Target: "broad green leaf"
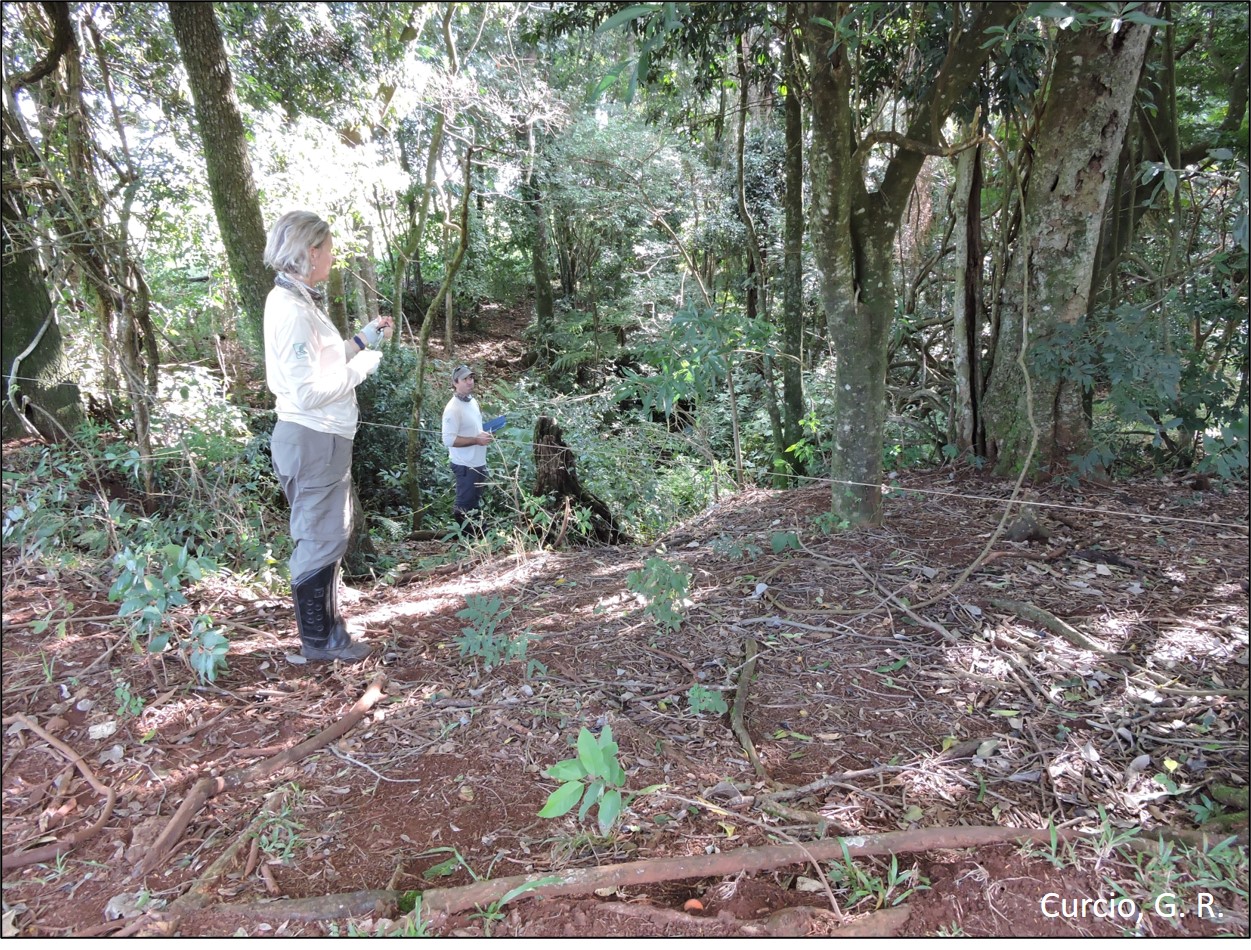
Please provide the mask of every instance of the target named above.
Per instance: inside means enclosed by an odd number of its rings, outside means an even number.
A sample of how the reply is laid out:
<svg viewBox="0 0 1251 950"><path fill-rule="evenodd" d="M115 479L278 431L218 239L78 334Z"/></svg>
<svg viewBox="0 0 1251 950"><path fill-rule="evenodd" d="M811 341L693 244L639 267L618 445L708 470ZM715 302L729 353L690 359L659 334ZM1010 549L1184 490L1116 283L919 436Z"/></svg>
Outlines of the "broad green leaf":
<svg viewBox="0 0 1251 950"><path fill-rule="evenodd" d="M600 802L598 813L598 824L601 835L607 836L614 826L622 811L622 801L620 792L614 789L606 792Z"/></svg>
<svg viewBox="0 0 1251 950"><path fill-rule="evenodd" d="M583 788L580 781L571 781L564 784L551 794L538 816L544 818L552 818L559 817L569 812L577 802Z"/></svg>
<svg viewBox="0 0 1251 950"><path fill-rule="evenodd" d="M605 32L621 24L649 15L658 9L657 5L651 4L638 4L619 11L610 17L596 29L596 33Z"/></svg>
<svg viewBox="0 0 1251 950"><path fill-rule="evenodd" d="M603 776L605 771L605 764L603 755L595 736L583 726L580 730L577 742L578 758L588 774L596 776Z"/></svg>
<svg viewBox="0 0 1251 950"><path fill-rule="evenodd" d="M578 817L579 821L584 820L591 807L600 799L604 791L604 783L601 781L596 781L589 786L584 797L578 813Z"/></svg>
<svg viewBox="0 0 1251 950"><path fill-rule="evenodd" d="M553 779L564 782L578 780L587 774L578 759L567 759L557 763L546 770L543 774Z"/></svg>

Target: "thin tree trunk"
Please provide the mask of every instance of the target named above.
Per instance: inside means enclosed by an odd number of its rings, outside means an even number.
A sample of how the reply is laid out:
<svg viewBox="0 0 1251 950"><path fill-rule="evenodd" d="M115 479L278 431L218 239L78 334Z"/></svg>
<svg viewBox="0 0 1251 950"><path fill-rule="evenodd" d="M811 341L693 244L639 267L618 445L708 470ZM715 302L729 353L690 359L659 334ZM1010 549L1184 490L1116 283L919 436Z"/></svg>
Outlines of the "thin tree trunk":
<svg viewBox="0 0 1251 950"><path fill-rule="evenodd" d="M953 324L951 334L955 394L953 412L955 424L954 443L960 451L984 455L984 440L981 435L980 406L982 379L980 362L982 278L981 203L981 145L961 152L958 158L952 201L955 256Z"/></svg>
<svg viewBox="0 0 1251 950"><path fill-rule="evenodd" d="M552 340L554 320L554 304L548 260L549 244L546 207L536 166L538 162L537 147L533 139L534 129L530 126L520 126L516 134L528 153L527 170L520 190L522 200L528 212L531 226L531 260L535 291L535 340L531 362L542 368L548 367L552 359Z"/></svg>
<svg viewBox="0 0 1251 950"><path fill-rule="evenodd" d="M374 235L372 226L366 226L364 230L365 253L359 260L359 270L362 280L365 308L365 322L376 320L380 314L379 297L377 288L378 280L376 269L374 262L375 258ZM398 331L393 338L399 339Z"/></svg>
<svg viewBox="0 0 1251 950"><path fill-rule="evenodd" d="M259 352L263 335L264 304L273 279L263 261L266 238L244 130L222 37L210 2L169 2L169 15L192 92L215 213L245 318L243 336L250 347Z"/></svg>
<svg viewBox="0 0 1251 950"><path fill-rule="evenodd" d="M418 334L416 367L410 428L407 442L405 487L410 505L413 532L422 527L422 509L420 496L421 454L421 414L424 403L424 382L428 361L428 342L438 308L447 293L463 261L469 240L469 210L472 193L472 174L473 148L467 148L465 156L464 190L459 214L460 240L437 294L428 306Z"/></svg>
<svg viewBox="0 0 1251 950"><path fill-rule="evenodd" d="M784 457L791 471L799 476L805 473L805 464L789 448L799 442L803 435L800 421L804 415L803 370L803 284L802 263L804 223L803 198L803 133L798 71L796 65L794 5L788 5L788 24L785 45L786 93L784 106L786 151L785 156L784 237L782 297L782 356Z"/></svg>
<svg viewBox="0 0 1251 950"><path fill-rule="evenodd" d="M346 303L344 275L342 266L335 266L331 271L327 283L327 311L329 319L341 336L345 338L349 336L349 329Z"/></svg>

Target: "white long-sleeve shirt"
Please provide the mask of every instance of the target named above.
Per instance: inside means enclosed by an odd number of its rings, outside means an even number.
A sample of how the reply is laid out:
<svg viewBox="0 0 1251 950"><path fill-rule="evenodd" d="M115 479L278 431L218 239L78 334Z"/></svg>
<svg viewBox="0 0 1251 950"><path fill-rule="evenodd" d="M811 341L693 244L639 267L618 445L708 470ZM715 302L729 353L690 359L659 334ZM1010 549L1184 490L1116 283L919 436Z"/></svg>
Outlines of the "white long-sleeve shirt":
<svg viewBox="0 0 1251 950"><path fill-rule="evenodd" d="M276 398L278 419L296 423L317 431L353 438L357 427L358 411L355 389L368 375L347 360L344 341L327 316L299 291L276 286L267 297L264 316L264 331L267 385Z"/></svg>
<svg viewBox="0 0 1251 950"><path fill-rule="evenodd" d="M449 456L452 463L480 469L486 465L487 446L483 445L455 446L454 441L457 436L472 438L482 434L482 417L479 405L472 396L467 402L453 396L446 405L442 418L442 441L449 451Z"/></svg>

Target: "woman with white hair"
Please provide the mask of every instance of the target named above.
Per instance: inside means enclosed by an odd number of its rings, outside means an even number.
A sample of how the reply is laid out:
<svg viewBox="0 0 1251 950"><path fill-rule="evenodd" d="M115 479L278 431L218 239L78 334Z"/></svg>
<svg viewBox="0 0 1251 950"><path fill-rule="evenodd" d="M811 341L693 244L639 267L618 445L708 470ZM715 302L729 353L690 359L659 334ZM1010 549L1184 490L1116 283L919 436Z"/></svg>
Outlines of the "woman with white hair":
<svg viewBox="0 0 1251 950"><path fill-rule="evenodd" d="M348 547L351 527L351 458L358 417L355 388L378 367L383 354L372 347L392 335L392 319L384 316L374 320L345 342L322 308L325 296L318 286L327 279L335 261L329 224L309 211L290 211L277 220L269 232L264 262L276 272L275 286L266 299L264 329L267 385L276 397L278 419L270 443L274 468L290 507L290 529L294 544L290 572L302 655L309 660L358 662L371 653L369 645L353 642L338 608L339 565Z"/></svg>

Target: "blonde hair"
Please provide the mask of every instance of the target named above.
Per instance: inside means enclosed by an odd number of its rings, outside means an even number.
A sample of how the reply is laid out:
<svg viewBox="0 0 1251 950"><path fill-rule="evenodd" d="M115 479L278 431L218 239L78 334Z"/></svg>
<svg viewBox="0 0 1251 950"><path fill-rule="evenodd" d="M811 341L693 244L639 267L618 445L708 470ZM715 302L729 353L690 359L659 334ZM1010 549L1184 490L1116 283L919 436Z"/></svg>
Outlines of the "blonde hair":
<svg viewBox="0 0 1251 950"><path fill-rule="evenodd" d="M302 278L308 277L312 270L309 251L313 247L321 247L331 235L329 224L312 212L297 210L282 215L270 229L264 254L264 263L278 273L293 274Z"/></svg>

